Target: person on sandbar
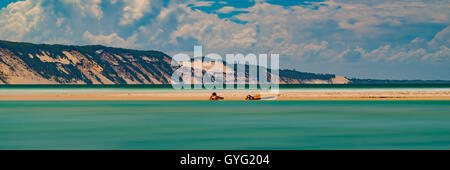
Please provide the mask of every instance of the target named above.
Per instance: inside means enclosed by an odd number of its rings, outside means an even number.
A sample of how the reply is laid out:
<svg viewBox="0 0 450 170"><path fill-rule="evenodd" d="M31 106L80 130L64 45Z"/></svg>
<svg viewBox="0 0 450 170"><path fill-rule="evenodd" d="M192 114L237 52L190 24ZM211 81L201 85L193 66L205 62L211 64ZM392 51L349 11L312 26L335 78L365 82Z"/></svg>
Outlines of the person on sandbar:
<svg viewBox="0 0 450 170"><path fill-rule="evenodd" d="M211 95L209 100L223 100L224 98L219 96L214 92L213 91L212 95Z"/></svg>

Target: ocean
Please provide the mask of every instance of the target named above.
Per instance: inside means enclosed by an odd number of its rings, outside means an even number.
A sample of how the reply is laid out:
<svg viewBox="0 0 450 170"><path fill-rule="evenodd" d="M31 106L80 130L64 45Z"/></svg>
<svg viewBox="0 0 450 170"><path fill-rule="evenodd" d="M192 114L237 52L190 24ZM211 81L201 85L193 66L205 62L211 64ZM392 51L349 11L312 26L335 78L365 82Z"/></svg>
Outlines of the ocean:
<svg viewBox="0 0 450 170"><path fill-rule="evenodd" d="M258 149L279 150L292 149L296 150L325 149L450 149L450 101L252 101L220 101L216 102L204 101L0 101L0 150L19 149L118 149L122 150L139 149L159 150L166 149L199 149L203 150L214 149L242 149L249 150Z"/></svg>

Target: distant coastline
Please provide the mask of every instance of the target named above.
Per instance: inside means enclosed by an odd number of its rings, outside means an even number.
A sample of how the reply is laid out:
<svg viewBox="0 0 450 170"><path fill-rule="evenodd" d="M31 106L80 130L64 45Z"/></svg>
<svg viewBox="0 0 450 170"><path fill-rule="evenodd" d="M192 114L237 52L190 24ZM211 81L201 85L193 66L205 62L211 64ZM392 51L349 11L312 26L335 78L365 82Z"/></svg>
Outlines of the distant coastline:
<svg viewBox="0 0 450 170"><path fill-rule="evenodd" d="M170 77L174 70L170 64L171 60L169 55L159 51L146 51L108 47L100 45L75 46L71 45L60 45L38 44L6 41L0 40L0 84L97 84L101 85L116 84L116 85L149 84L155 85L160 84L170 84ZM450 84L450 80L387 80L350 78L333 74L309 73L286 69L279 70L280 84Z"/></svg>

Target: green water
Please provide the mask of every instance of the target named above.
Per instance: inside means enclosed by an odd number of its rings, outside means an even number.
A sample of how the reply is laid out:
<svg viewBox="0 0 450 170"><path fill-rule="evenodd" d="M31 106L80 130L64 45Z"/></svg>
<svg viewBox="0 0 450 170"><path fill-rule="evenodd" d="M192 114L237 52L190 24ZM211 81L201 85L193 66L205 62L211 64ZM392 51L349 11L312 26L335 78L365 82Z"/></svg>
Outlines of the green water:
<svg viewBox="0 0 450 170"><path fill-rule="evenodd" d="M228 101L219 102L199 101L186 102L176 101L23 101L0 101L0 149L450 149L450 101L266 101L262 102Z"/></svg>

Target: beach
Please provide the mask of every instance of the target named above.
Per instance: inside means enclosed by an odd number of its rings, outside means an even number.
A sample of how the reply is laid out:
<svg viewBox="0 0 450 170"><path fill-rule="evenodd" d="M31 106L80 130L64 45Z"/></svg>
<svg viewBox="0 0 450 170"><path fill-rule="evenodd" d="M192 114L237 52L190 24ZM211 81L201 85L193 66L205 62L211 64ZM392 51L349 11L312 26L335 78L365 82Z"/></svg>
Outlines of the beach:
<svg viewBox="0 0 450 170"><path fill-rule="evenodd" d="M440 89L352 89L308 89L310 90L297 89L281 90L277 93L272 93L269 91L253 90L216 90L219 96L224 97L226 101L236 101L245 100L245 97L249 94L255 95L259 94L268 100L292 101L313 100L450 100L450 89L446 88ZM103 101L197 101L208 100L213 90L124 90L110 89L106 90L98 89L82 90L78 89L36 90L31 89L11 90L2 89L0 92L0 100L7 101L40 101L51 100L74 101L82 100Z"/></svg>

